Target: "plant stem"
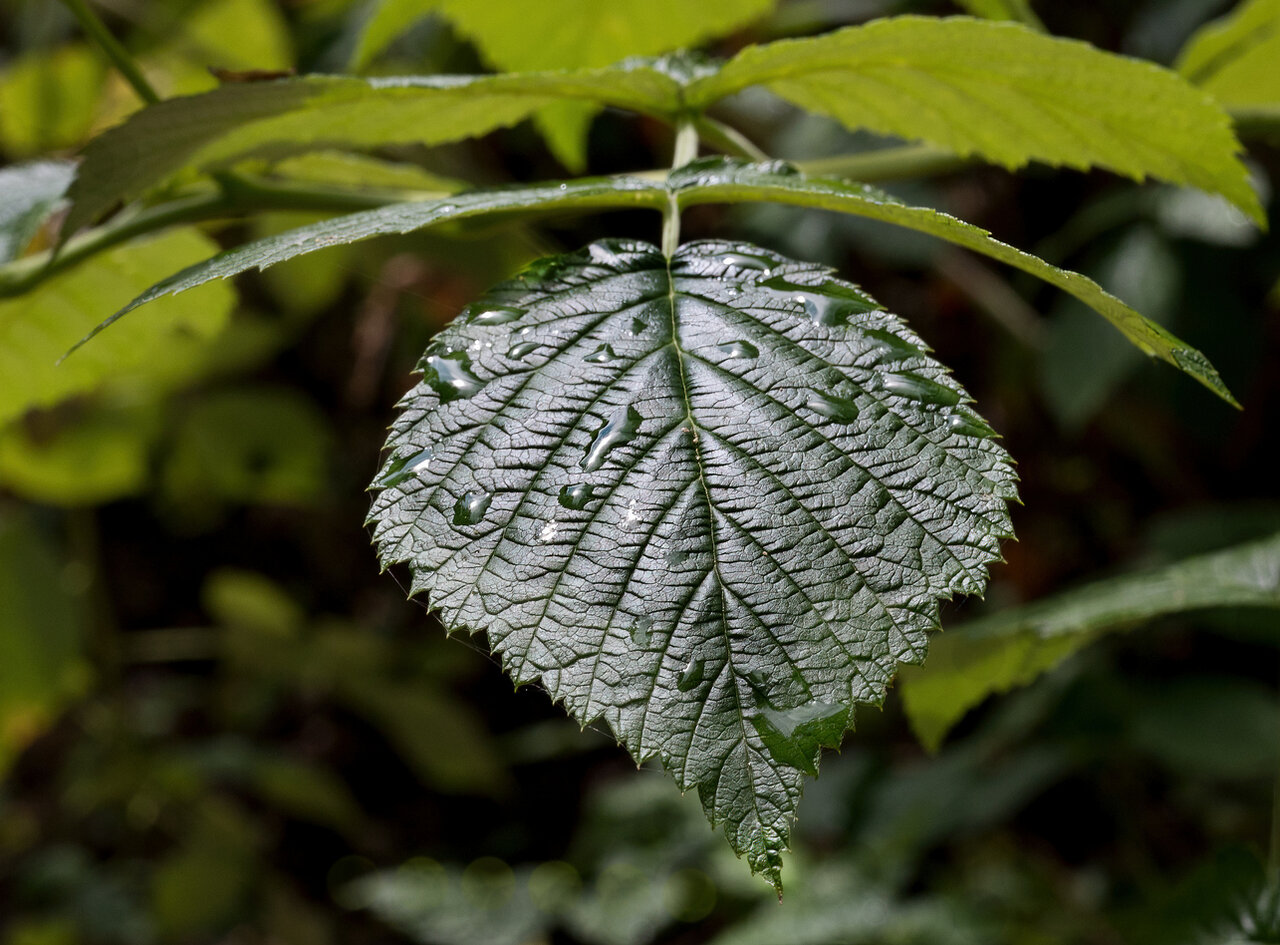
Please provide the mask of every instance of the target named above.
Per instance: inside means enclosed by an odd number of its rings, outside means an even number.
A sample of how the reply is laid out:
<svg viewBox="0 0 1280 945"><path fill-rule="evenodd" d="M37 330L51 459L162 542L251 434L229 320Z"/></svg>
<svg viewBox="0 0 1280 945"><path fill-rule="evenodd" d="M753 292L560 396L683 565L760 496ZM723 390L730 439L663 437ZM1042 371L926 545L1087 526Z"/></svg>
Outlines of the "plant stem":
<svg viewBox="0 0 1280 945"><path fill-rule="evenodd" d="M179 224L203 222L265 211L308 211L344 213L377 208L393 202L444 197L442 192L376 191L358 192L286 184L278 185L237 177L222 184L219 190L167 202L85 232L69 240L56 255L46 252L26 257L0 267L0 298L19 295L30 290L48 278L129 239Z"/></svg>
<svg viewBox="0 0 1280 945"><path fill-rule="evenodd" d="M1275 775L1273 789L1273 802L1267 871L1267 885L1274 887L1280 884L1280 766L1278 764Z"/></svg>
<svg viewBox="0 0 1280 945"><path fill-rule="evenodd" d="M678 169L693 160L697 155L699 139L697 127L694 121L685 118L678 124L672 163L672 170ZM674 192L669 192L663 221L662 250L665 256L669 258L673 256L679 244L680 230L680 213L678 201Z"/></svg>
<svg viewBox="0 0 1280 945"><path fill-rule="evenodd" d="M134 59L115 38L85 0L63 0L64 4L78 20L85 32L100 48L130 84L142 100L148 104L156 104L162 99L141 71Z"/></svg>
<svg viewBox="0 0 1280 945"><path fill-rule="evenodd" d="M745 158L757 162L764 162L770 160L768 155L734 127L703 115L694 120L699 136L710 146L731 155Z"/></svg>
<svg viewBox="0 0 1280 945"><path fill-rule="evenodd" d="M813 160L793 162L803 173L816 176L837 176L865 182L893 180L958 171L970 165L973 160L927 145L908 145Z"/></svg>

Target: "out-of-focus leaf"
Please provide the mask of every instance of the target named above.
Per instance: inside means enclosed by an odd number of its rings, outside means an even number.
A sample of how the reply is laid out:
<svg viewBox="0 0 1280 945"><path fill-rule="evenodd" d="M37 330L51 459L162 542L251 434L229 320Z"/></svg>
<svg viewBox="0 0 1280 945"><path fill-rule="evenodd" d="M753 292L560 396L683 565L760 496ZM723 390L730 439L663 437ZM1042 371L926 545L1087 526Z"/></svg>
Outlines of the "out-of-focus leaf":
<svg viewBox="0 0 1280 945"><path fill-rule="evenodd" d="M1243 0L1228 16L1207 25L1191 37L1179 56L1177 69L1187 79L1205 89L1226 105L1236 107L1269 106L1280 118L1280 22L1280 0Z"/></svg>
<svg viewBox="0 0 1280 945"><path fill-rule="evenodd" d="M325 825L355 837L365 822L364 815L345 783L334 773L323 767L282 757L262 757L255 760L252 772L252 787L263 800L290 815L313 823Z"/></svg>
<svg viewBox="0 0 1280 945"><path fill-rule="evenodd" d="M928 668L904 671L899 682L911 726L925 746L935 750L955 722L986 697L1028 683L1101 634L1121 630L1158 616L1214 607L1250 607L1280 609L1280 534L1257 542L1193 558L1149 572L1113 578L987 617L932 638Z"/></svg>
<svg viewBox="0 0 1280 945"><path fill-rule="evenodd" d="M971 19L904 16L875 21L813 38L781 41L745 49L718 72L692 81L684 94L692 107L702 107L751 85L762 85L801 107L836 118L847 126L924 141L963 155L976 155L1014 169L1032 160L1080 169L1099 166L1140 180L1148 176L1223 194L1261 224L1266 218L1250 183L1228 116L1215 101L1174 74L1151 63L1109 54L1082 42L1045 36L1018 24Z"/></svg>
<svg viewBox="0 0 1280 945"><path fill-rule="evenodd" d="M89 135L105 71L101 56L86 46L77 44L46 51L28 53L10 62L0 73L0 151L19 159L77 146Z"/></svg>
<svg viewBox="0 0 1280 945"><path fill-rule="evenodd" d="M381 49L416 20L434 11L444 15L477 46L489 63L504 71L530 71L603 67L632 56L646 56L697 45L711 37L727 33L768 13L776 0L644 0L517 0L494 4L478 4L469 0L381 0L367 23L354 55L354 68L363 68ZM561 103L540 109L535 119L556 156L569 168L579 173L585 165L585 133L598 107L579 103Z"/></svg>
<svg viewBox="0 0 1280 945"><path fill-rule="evenodd" d="M834 862L812 870L781 904L763 903L751 916L710 940L713 945L826 945L838 942L892 943L904 945L985 945L992 940L987 930L942 899L898 900L892 890L878 885L873 878L854 866Z"/></svg>
<svg viewBox="0 0 1280 945"><path fill-rule="evenodd" d="M1174 768L1203 776L1234 778L1262 777L1274 772L1280 751L1275 733L1280 729L1280 704L1271 690L1249 679L1203 676L1195 678L1166 681L1148 691L1139 691L1134 710L1129 714L1129 743Z"/></svg>
<svg viewBox="0 0 1280 945"><path fill-rule="evenodd" d="M1139 352L1096 319L1090 318L1084 305L1073 299L1058 307L1050 319L1045 346L1040 353L1040 387L1051 410L1066 429L1074 430L1086 423L1107 400L1118 385L1143 362ZM1181 299L1180 261L1161 235L1148 225L1131 228L1111 247L1091 271L1103 289L1128 302L1158 324L1168 323ZM1213 199L1194 191L1185 191L1185 195Z"/></svg>
<svg viewBox="0 0 1280 945"><path fill-rule="evenodd" d="M1045 28L1033 10L1030 0L957 0L958 5L973 15L989 19L1016 21L1040 30Z"/></svg>
<svg viewBox="0 0 1280 945"><path fill-rule="evenodd" d="M255 886L257 869L254 825L235 807L223 801L208 799L198 809L188 835L178 849L159 863L152 877L152 913L163 940L184 941L206 936L217 936L229 929Z"/></svg>
<svg viewBox="0 0 1280 945"><path fill-rule="evenodd" d="M64 194L74 174L74 165L69 162L44 161L0 169L0 265L20 256Z"/></svg>
<svg viewBox="0 0 1280 945"><path fill-rule="evenodd" d="M294 636L300 632L305 618L301 607L274 582L259 573L229 568L224 568L215 572L206 580L202 595L205 610L222 625L283 638Z"/></svg>
<svg viewBox="0 0 1280 945"><path fill-rule="evenodd" d="M89 620L80 592L72 587L60 550L31 517L0 506L0 774L6 769L16 754L43 731L62 709L84 692L90 671L83 650Z"/></svg>
<svg viewBox="0 0 1280 945"><path fill-rule="evenodd" d="M280 157L312 150L357 149L396 143L438 144L483 134L516 123L551 101L568 98L663 114L680 109L680 81L657 63L639 61L604 69L483 76L439 76L366 79L318 76L228 85L201 95L167 100L136 113L126 123L95 138L85 150L83 163L69 193L72 203L64 229L66 235L93 221L119 201L132 199L184 170L214 171L246 159Z"/></svg>
<svg viewBox="0 0 1280 945"><path fill-rule="evenodd" d="M332 184L354 189L365 188L420 190L445 193L458 191L466 185L462 182L439 176L411 163L385 160L362 154L319 151L287 158L267 164L270 175L284 180ZM265 162L248 162L253 166Z"/></svg>
<svg viewBox="0 0 1280 945"><path fill-rule="evenodd" d="M218 247L195 230L183 229L112 249L45 282L24 296L0 301L0 424L30 409L49 406L77 394L88 393L108 384L117 390L163 391L191 381L207 345L226 326L235 298L228 286L210 286L181 303L157 306L102 345L59 364L66 351L101 319L101 314L185 262L206 258Z"/></svg>
<svg viewBox="0 0 1280 945"><path fill-rule="evenodd" d="M537 907L531 895L532 868L513 869L495 858L481 858L462 870L444 866L424 858L410 861L396 870L374 873L345 888L343 902L354 908L364 908L412 939L425 945L526 945L542 941L555 916Z"/></svg>
<svg viewBox="0 0 1280 945"><path fill-rule="evenodd" d="M659 758L683 790L697 788L709 819L775 888L805 772L815 774L822 745L838 745L857 703L879 703L898 663L919 660L940 598L979 591L1010 527L1005 502L1015 495L1015 477L990 428L963 403L968 397L902 321L827 270L747 244L707 241L685 244L669 258L645 242L603 241L569 255L542 260L472 305L431 344L420 365L425 379L402 400L370 516L383 565L409 564L413 593L427 592L448 629L484 633L517 683L540 681L582 724L602 718L638 759ZM548 395L570 400L548 413Z"/></svg>
<svg viewBox="0 0 1280 945"><path fill-rule="evenodd" d="M161 412L156 402L145 400L139 403L91 403L11 422L7 427L0 427L0 484L21 496L51 505L78 506L99 504L141 492L149 481L151 451L161 432Z"/></svg>
<svg viewBox="0 0 1280 945"><path fill-rule="evenodd" d="M331 434L321 411L295 391L267 388L233 389L203 397L190 408L180 422L163 458L162 485L169 500L179 507L218 501L296 505L313 505L328 492Z"/></svg>

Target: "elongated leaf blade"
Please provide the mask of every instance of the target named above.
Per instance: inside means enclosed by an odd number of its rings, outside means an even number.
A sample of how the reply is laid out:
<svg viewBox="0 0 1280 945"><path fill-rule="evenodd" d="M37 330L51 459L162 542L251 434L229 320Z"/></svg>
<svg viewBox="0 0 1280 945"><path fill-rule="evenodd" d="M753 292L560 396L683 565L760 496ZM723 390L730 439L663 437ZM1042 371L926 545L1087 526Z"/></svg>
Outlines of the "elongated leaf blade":
<svg viewBox="0 0 1280 945"><path fill-rule="evenodd" d="M962 155L975 155L1015 169L1032 160L1081 169L1099 166L1140 180L1148 176L1224 195L1260 223L1266 222L1257 196L1251 187L1228 116L1214 100L1167 70L1147 62L1106 53L1082 42L1044 36L1012 22L906 16L880 20L813 38L782 41L743 50L718 73L694 82L686 94L697 108L752 85L762 85L799 106L834 118L851 127L922 140Z"/></svg>
<svg viewBox="0 0 1280 945"><path fill-rule="evenodd" d="M933 235L1023 270L1071 294L1107 319L1144 353L1163 359L1191 376L1228 402L1238 406L1220 376L1203 354L1101 288L1096 282L1081 274L1059 268L993 238L987 231L937 210L909 206L870 186L837 180L807 178L784 165L753 165L715 159L701 161L673 174L670 182L682 206L722 202L767 201L852 213Z"/></svg>
<svg viewBox="0 0 1280 945"><path fill-rule="evenodd" d="M659 184L632 178L588 178L561 184L550 183L465 193L441 199L402 203L330 219L244 244L192 265L152 286L99 324L70 349L74 351L138 306L217 280L222 280L252 269L262 270L279 263L333 246L348 244L381 235L402 234L423 228L489 214L636 207L660 208L666 200L665 191Z"/></svg>
<svg viewBox="0 0 1280 945"><path fill-rule="evenodd" d="M990 428L964 404L966 395L899 319L823 268L736 243L702 242L683 245L670 260L649 244L608 240L538 265L487 295L437 337L421 362L424 380L406 396L388 442L389 459L376 480L371 520L383 565L408 563L414 593L425 592L449 629L483 632L517 683L540 682L582 723L603 718L638 760L658 757L683 789L697 788L706 811L755 870L776 886L805 772L815 774L821 746L838 744L857 703L879 703L899 663L921 661L940 598L983 590L986 566L998 558L1015 477Z"/></svg>
<svg viewBox="0 0 1280 945"><path fill-rule="evenodd" d="M1280 608L1280 534L1262 540L1186 560L1149 573L1129 575L1098 582L955 628L933 639L928 669L903 672L900 685L907 714L919 739L933 751L953 725L970 709L988 697L1028 683L1101 635L1127 628L1159 616L1216 607L1245 607Z"/></svg>
<svg viewBox="0 0 1280 945"><path fill-rule="evenodd" d="M1271 106L1280 112L1280 0L1245 0L1229 16L1205 26L1190 39L1180 54L1177 69L1187 79L1203 88L1224 104L1231 106Z"/></svg>
<svg viewBox="0 0 1280 945"><path fill-rule="evenodd" d="M478 135L521 121L542 106L561 99L575 99L661 113L679 107L679 82L655 66L634 63L610 69L500 76L447 76L369 79L317 76L268 82L231 84L202 95L171 99L141 111L91 142L70 193L73 204L63 231L67 235L98 218L118 202L132 199L183 171L212 172L249 158L283 156L304 151L370 147L398 143L438 144Z"/></svg>

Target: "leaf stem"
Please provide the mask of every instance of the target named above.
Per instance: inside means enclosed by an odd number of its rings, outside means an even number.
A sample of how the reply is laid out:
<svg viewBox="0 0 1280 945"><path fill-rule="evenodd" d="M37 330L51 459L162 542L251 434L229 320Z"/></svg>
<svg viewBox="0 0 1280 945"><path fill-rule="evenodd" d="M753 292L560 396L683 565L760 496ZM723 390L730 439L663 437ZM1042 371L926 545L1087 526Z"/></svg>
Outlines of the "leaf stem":
<svg viewBox="0 0 1280 945"><path fill-rule="evenodd" d="M696 122L687 118L678 123L671 169L677 169L692 161L697 155L699 140ZM662 250L665 256L669 258L673 256L679 244L680 230L680 209L675 193L671 192L668 197L663 219Z"/></svg>
<svg viewBox="0 0 1280 945"><path fill-rule="evenodd" d="M971 159L928 145L922 144L888 148L832 157L793 162L802 172L812 176L835 176L865 182L896 180L935 174L944 174L961 170L973 163Z"/></svg>
<svg viewBox="0 0 1280 945"><path fill-rule="evenodd" d="M292 184L276 184L238 177L221 183L220 189L166 202L84 232L68 241L55 256L48 251L23 258L0 267L0 298L19 295L32 289L50 277L127 240L175 225L202 222L267 211L308 211L344 213L377 208L391 203L442 197L443 193L420 191L368 191L358 192Z"/></svg>
<svg viewBox="0 0 1280 945"><path fill-rule="evenodd" d="M770 160L770 156L756 145L738 130L727 124L700 114L694 121L700 138L710 146L727 154L748 159L757 162L765 162Z"/></svg>
<svg viewBox="0 0 1280 945"><path fill-rule="evenodd" d="M150 105L158 103L161 97L147 79L133 58L110 32L103 22L88 4L87 0L61 0L80 23L86 34L96 43L111 62L121 73L144 102Z"/></svg>

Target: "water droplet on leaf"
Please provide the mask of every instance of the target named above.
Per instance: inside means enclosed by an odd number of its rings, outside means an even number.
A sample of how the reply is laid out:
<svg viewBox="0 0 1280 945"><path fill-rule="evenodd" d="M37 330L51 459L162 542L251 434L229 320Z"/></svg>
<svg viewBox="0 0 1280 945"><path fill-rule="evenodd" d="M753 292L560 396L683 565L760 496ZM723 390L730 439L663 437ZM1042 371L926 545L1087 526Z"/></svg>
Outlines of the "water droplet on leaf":
<svg viewBox="0 0 1280 945"><path fill-rule="evenodd" d="M465 350L443 354L428 354L423 360L424 380L438 396L442 404L469 397L481 390L484 385L471 371L471 360Z"/></svg>
<svg viewBox="0 0 1280 945"><path fill-rule="evenodd" d="M956 391L928 378L913 373L885 374L883 381L885 389L897 395L924 403L945 406L953 406L959 402L960 394Z"/></svg>
<svg viewBox="0 0 1280 945"><path fill-rule="evenodd" d="M879 307L871 300L853 288L832 282L826 282L819 286L808 286L793 282L780 275L760 282L761 286L791 295L803 308L808 317L816 324L826 327L837 327L849 324L850 318L855 315L875 310Z"/></svg>
<svg viewBox="0 0 1280 945"><path fill-rule="evenodd" d="M418 452L395 458L390 464L386 473L379 485L388 488L398 485L411 478L426 467L433 456L433 451L432 447L427 447Z"/></svg>
<svg viewBox="0 0 1280 945"><path fill-rule="evenodd" d="M518 360L522 360L539 346L537 342L528 341L518 343L510 348L507 353L507 357Z"/></svg>
<svg viewBox="0 0 1280 945"><path fill-rule="evenodd" d="M633 642L641 646L646 646L649 642L649 631L653 623L653 619L648 616L641 616L636 619L630 630L630 636Z"/></svg>
<svg viewBox="0 0 1280 945"><path fill-rule="evenodd" d="M859 409L855 401L851 399L832 395L817 391L813 391L808 402L808 407L822 416L839 423L852 423L858 417Z"/></svg>
<svg viewBox="0 0 1280 945"><path fill-rule="evenodd" d="M489 493L480 491L478 492L468 492L458 499L454 506L453 525L474 525L481 521L488 510L493 496Z"/></svg>
<svg viewBox="0 0 1280 945"><path fill-rule="evenodd" d="M586 506L594 496L594 486L584 483L577 483L564 486L560 490L558 500L560 505L571 510L580 510Z"/></svg>
<svg viewBox="0 0 1280 945"><path fill-rule="evenodd" d="M602 344L591 353L585 356L583 360L589 363L605 363L620 358L608 343Z"/></svg>
<svg viewBox="0 0 1280 945"><path fill-rule="evenodd" d="M582 468L589 472L600 468L613 450L630 442L638 431L643 418L633 406L618 409L598 430L581 463Z"/></svg>
<svg viewBox="0 0 1280 945"><path fill-rule="evenodd" d="M692 690L703 682L705 671L704 660L692 656L689 662L682 671L677 682L677 688L684 693Z"/></svg>
<svg viewBox="0 0 1280 945"><path fill-rule="evenodd" d="M500 325L514 321L526 314L526 309L506 306L478 306L471 311L466 320L469 323L481 325Z"/></svg>
<svg viewBox="0 0 1280 945"><path fill-rule="evenodd" d="M759 255L745 253L729 252L720 257L724 264L744 270L751 270L769 272L775 264L775 260Z"/></svg>
<svg viewBox="0 0 1280 945"><path fill-rule="evenodd" d="M724 353L731 358L744 358L753 359L759 356L759 350L755 345L745 340L737 340L716 345L717 349Z"/></svg>

